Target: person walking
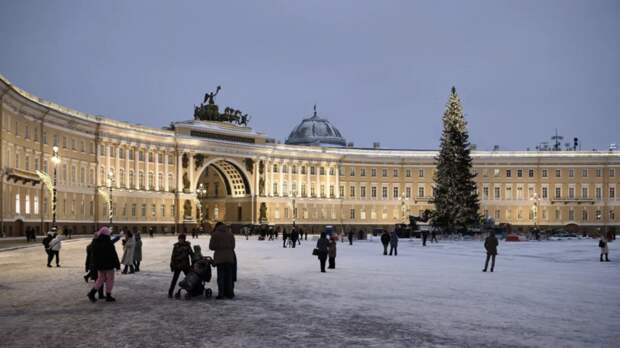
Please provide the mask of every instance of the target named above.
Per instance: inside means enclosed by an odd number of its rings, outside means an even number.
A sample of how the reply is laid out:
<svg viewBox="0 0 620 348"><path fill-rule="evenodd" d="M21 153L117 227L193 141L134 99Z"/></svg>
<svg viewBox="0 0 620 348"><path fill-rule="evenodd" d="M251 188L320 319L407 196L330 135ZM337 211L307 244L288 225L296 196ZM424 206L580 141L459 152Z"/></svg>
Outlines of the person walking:
<svg viewBox="0 0 620 348"><path fill-rule="evenodd" d="M391 232L390 237L389 243L390 245L390 250L389 255L391 256L394 251L394 256L397 256L397 252L398 242L399 239L396 231L395 230Z"/></svg>
<svg viewBox="0 0 620 348"><path fill-rule="evenodd" d="M149 229L149 237L152 238L154 237L154 229L155 228L151 227Z"/></svg>
<svg viewBox="0 0 620 348"><path fill-rule="evenodd" d="M48 261L47 262L47 266L50 267L51 267L50 263L51 263L50 251L49 246L50 243L53 238L53 233L52 231L48 231L46 236L42 241L43 246L47 256Z"/></svg>
<svg viewBox="0 0 620 348"><path fill-rule="evenodd" d="M330 241L328 245L328 268L331 269L335 269L335 262L337 247L337 241L335 236L328 241Z"/></svg>
<svg viewBox="0 0 620 348"><path fill-rule="evenodd" d="M388 230L383 230L383 233L382 233L380 238L383 245L384 250L383 251L383 255L387 255L387 248L390 242L390 237L387 231Z"/></svg>
<svg viewBox="0 0 620 348"><path fill-rule="evenodd" d="M426 244L428 236L428 231L424 230L420 233L422 234L422 238L423 246L426 246Z"/></svg>
<svg viewBox="0 0 620 348"><path fill-rule="evenodd" d="M132 274L134 273L134 257L135 243L135 239L133 235L130 231L125 231L125 237L123 241L123 256L121 262L124 266L122 274L127 274L129 268L129 273Z"/></svg>
<svg viewBox="0 0 620 348"><path fill-rule="evenodd" d="M600 255L600 262L609 262L608 253L609 251L608 246L608 242L607 237L603 234L602 233L599 241ZM604 261L603 256L605 256L605 260Z"/></svg>
<svg viewBox="0 0 620 348"><path fill-rule="evenodd" d="M325 269L325 265L328 254L328 250L329 244L330 243L326 237L326 232L321 232L320 237L317 242L316 247L317 254L320 264L320 268L321 272L326 272Z"/></svg>
<svg viewBox="0 0 620 348"><path fill-rule="evenodd" d="M354 244L353 243L353 231L351 228L348 233L349 246L350 245Z"/></svg>
<svg viewBox="0 0 620 348"><path fill-rule="evenodd" d="M283 248L286 248L286 243L288 238L288 234L285 228L282 232L283 244ZM276 234L277 236L277 231Z"/></svg>
<svg viewBox="0 0 620 348"><path fill-rule="evenodd" d="M485 264L485 266L482 272L486 272L488 267L489 259L491 259L491 265L490 272L494 271L495 260L497 253L498 240L495 236L494 232L490 232L488 237L485 240L484 246L486 250L487 254Z"/></svg>
<svg viewBox="0 0 620 348"><path fill-rule="evenodd" d="M59 258L59 254L62 244L64 237L60 234L55 233L54 238L50 241L49 246L50 253L48 257L48 262L47 267L53 267L51 266L51 262L55 256L56 260L56 267L60 267Z"/></svg>
<svg viewBox="0 0 620 348"><path fill-rule="evenodd" d="M432 230L431 231L431 243L438 243L436 230L434 229Z"/></svg>
<svg viewBox="0 0 620 348"><path fill-rule="evenodd" d="M178 235L178 242L174 244L171 256L170 267L172 273L173 271L173 277L169 288L168 295L169 298L172 298L180 273L183 272L186 276L190 270L190 262L193 257L193 252L190 243L186 239L186 235L182 233Z"/></svg>
<svg viewBox="0 0 620 348"><path fill-rule="evenodd" d="M91 279L96 282L98 278L98 272L95 265L95 260L93 254L93 246L95 242L98 237L98 233L95 233L91 243L89 243L86 249L86 255L87 253L85 264L85 270L86 274L84 277L85 282L88 283L89 279ZM98 290L98 299L105 299L104 290L102 286Z"/></svg>
<svg viewBox="0 0 620 348"><path fill-rule="evenodd" d="M96 282L87 295L87 296L91 302L96 302L95 293L99 292L99 297L101 300L104 285L105 283L106 301L109 302L113 302L116 300L112 296L112 291L114 283L114 274L115 270L120 270L120 263L114 244L110 239L111 231L109 228L104 226L97 232L97 236L92 243L92 250L93 266L97 271L97 278Z"/></svg>
<svg viewBox="0 0 620 348"><path fill-rule="evenodd" d="M141 236L139 232L136 232L135 237L135 242L133 259L134 259L133 265L134 265L135 272L139 272L140 270L140 264L142 260L142 243Z"/></svg>
<svg viewBox="0 0 620 348"><path fill-rule="evenodd" d="M296 228L294 226L291 232L291 238L290 236L292 243L292 248L295 248L297 243L299 239L299 234Z"/></svg>
<svg viewBox="0 0 620 348"><path fill-rule="evenodd" d="M233 282L235 262L235 255L234 251L235 247L235 238L233 233L222 223L218 222L215 227L215 231L212 236L209 245L209 249L214 251L213 257L217 270L218 295L215 299L221 299L226 298L230 299L234 298Z"/></svg>

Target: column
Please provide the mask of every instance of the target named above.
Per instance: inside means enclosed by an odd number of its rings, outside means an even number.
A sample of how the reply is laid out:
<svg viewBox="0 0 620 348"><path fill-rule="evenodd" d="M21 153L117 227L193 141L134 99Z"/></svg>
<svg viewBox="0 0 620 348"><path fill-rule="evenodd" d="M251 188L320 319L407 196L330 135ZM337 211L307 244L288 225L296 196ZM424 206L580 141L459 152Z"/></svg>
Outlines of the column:
<svg viewBox="0 0 620 348"><path fill-rule="evenodd" d="M189 172L188 177L190 184L189 191L190 193L194 191L194 189L192 186L194 182L193 180L194 174L194 154L193 152L189 154L189 161L188 170Z"/></svg>
<svg viewBox="0 0 620 348"><path fill-rule="evenodd" d="M121 186L120 178L118 174L119 174L120 170L120 158L119 154L122 149L119 144L115 149L114 153L115 159L115 167L114 174L116 186L116 188L120 188Z"/></svg>
<svg viewBox="0 0 620 348"><path fill-rule="evenodd" d="M110 172L112 151L110 151L112 147L106 144L105 147L106 152L105 150L106 155L105 170L104 176L102 179L102 186L107 186L107 181L109 172ZM70 171L70 166L68 163L68 171ZM70 173L67 174L70 175Z"/></svg>
<svg viewBox="0 0 620 348"><path fill-rule="evenodd" d="M316 190L315 192L317 197L321 197L320 184L320 174L321 170L320 170L322 166L320 162L318 162L317 161L315 170L316 180Z"/></svg>
<svg viewBox="0 0 620 348"><path fill-rule="evenodd" d="M254 188L252 191L252 196L258 196L259 194L259 179L260 175L259 170L259 163L260 159L255 158L253 159L254 163L253 167L254 179ZM253 219L252 222L254 221Z"/></svg>
<svg viewBox="0 0 620 348"><path fill-rule="evenodd" d="M130 188L131 183L129 183L129 154L130 150L129 147L127 147L123 150L126 152L125 157L125 182L123 182L123 185L128 188Z"/></svg>
<svg viewBox="0 0 620 348"><path fill-rule="evenodd" d="M331 198L330 192L331 178L330 171L332 167L332 166L329 162L328 165L326 169L326 193L327 197ZM335 189L334 191L336 191Z"/></svg>
<svg viewBox="0 0 620 348"><path fill-rule="evenodd" d="M167 150L168 149L165 149L164 156L164 186L166 191L168 191L170 190L168 178L169 172L169 154Z"/></svg>
<svg viewBox="0 0 620 348"><path fill-rule="evenodd" d="M292 167L293 163L291 161L287 160L287 179L288 183L287 188L287 195L292 195Z"/></svg>
<svg viewBox="0 0 620 348"><path fill-rule="evenodd" d="M158 148L155 148L155 159L154 157L155 169L154 175L155 189L157 192L158 190L159 192L161 183L159 181L159 155L160 153Z"/></svg>
<svg viewBox="0 0 620 348"><path fill-rule="evenodd" d="M176 156L177 154L177 176L176 180L177 184L177 192L182 192L183 187L182 186L182 158L183 152L177 151Z"/></svg>
<svg viewBox="0 0 620 348"><path fill-rule="evenodd" d="M306 177L305 181L306 187L306 193L307 197L310 197L311 190L311 186L310 167L310 162L305 161L304 164L306 167Z"/></svg>
<svg viewBox="0 0 620 348"><path fill-rule="evenodd" d="M280 159L278 168L279 182L278 192L280 197L281 197L284 195L283 188L284 174L283 172L284 160L281 160Z"/></svg>
<svg viewBox="0 0 620 348"><path fill-rule="evenodd" d="M139 155L140 149L137 145L134 150L134 187L136 187L136 189L140 189L139 184Z"/></svg>
<svg viewBox="0 0 620 348"><path fill-rule="evenodd" d="M336 198L340 198L340 182L339 180L341 163L340 165L338 162L336 170L335 186L335 196ZM360 194L358 193L356 192L356 194Z"/></svg>

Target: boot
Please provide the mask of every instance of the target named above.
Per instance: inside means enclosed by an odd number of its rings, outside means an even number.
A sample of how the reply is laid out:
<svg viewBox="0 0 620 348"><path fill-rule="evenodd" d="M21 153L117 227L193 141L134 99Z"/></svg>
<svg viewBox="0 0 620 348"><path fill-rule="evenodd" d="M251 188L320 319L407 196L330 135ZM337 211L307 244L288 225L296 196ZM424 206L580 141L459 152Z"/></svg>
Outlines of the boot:
<svg viewBox="0 0 620 348"><path fill-rule="evenodd" d="M95 297L95 292L96 294L97 290L98 289L92 288L87 295L87 296L91 302L95 302L98 300Z"/></svg>
<svg viewBox="0 0 620 348"><path fill-rule="evenodd" d="M105 298L103 289L103 285L98 291L98 298L102 300Z"/></svg>
<svg viewBox="0 0 620 348"><path fill-rule="evenodd" d="M114 299L111 295L111 293L107 293L106 296L106 302L115 302L115 297Z"/></svg>
<svg viewBox="0 0 620 348"><path fill-rule="evenodd" d="M608 254L605 254L605 261L608 262L609 262Z"/></svg>
<svg viewBox="0 0 620 348"><path fill-rule="evenodd" d="M603 254L601 254L600 257L600 262L603 262Z"/></svg>

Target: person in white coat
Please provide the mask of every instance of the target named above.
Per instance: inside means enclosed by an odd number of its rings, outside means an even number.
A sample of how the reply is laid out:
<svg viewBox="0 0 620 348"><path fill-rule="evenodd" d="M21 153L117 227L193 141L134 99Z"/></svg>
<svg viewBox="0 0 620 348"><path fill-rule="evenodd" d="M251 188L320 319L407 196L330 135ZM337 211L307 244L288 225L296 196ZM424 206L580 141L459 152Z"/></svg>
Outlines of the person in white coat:
<svg viewBox="0 0 620 348"><path fill-rule="evenodd" d="M55 255L56 261L56 267L60 267L59 256L59 252L61 248L62 244L62 240L65 238L60 234L55 234L53 239L50 241L48 250L49 250L47 267L52 267L51 263Z"/></svg>
<svg viewBox="0 0 620 348"><path fill-rule="evenodd" d="M128 231L125 232L125 237L123 241L123 247L124 251L121 263L124 265L124 270L123 268L122 274L127 274L128 270L130 274L134 273L134 259L135 243L135 239L132 233Z"/></svg>

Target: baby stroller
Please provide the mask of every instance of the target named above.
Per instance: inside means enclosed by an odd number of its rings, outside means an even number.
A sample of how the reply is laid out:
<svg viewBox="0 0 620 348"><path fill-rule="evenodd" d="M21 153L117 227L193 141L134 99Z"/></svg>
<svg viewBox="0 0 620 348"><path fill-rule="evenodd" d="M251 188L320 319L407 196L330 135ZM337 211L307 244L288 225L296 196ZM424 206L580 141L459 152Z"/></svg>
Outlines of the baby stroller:
<svg viewBox="0 0 620 348"><path fill-rule="evenodd" d="M212 289L208 288L205 288L205 283L210 282L212 276L211 267L213 264L213 259L210 257L204 257L194 263L191 270L179 284L179 289L175 295L178 300L181 296L181 291L185 289L185 299L190 299L204 294L205 298L210 298L212 295Z"/></svg>

